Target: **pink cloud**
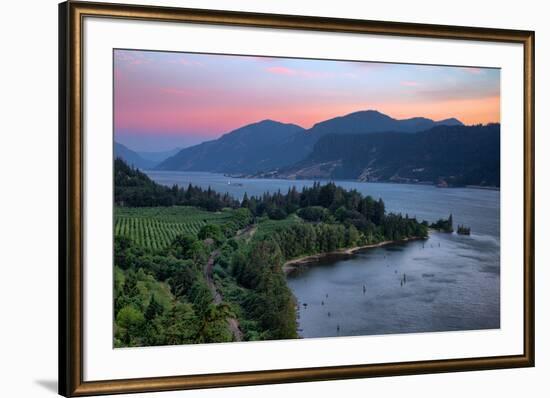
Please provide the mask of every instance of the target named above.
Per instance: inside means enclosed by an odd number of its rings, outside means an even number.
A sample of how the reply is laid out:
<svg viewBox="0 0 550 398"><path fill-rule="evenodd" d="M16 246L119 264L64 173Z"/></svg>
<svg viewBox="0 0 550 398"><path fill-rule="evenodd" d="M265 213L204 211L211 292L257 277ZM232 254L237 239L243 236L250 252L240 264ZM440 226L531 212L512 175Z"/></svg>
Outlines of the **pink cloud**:
<svg viewBox="0 0 550 398"><path fill-rule="evenodd" d="M415 81L402 81L401 84L402 86L411 87L416 87L420 86L420 83Z"/></svg>
<svg viewBox="0 0 550 398"><path fill-rule="evenodd" d="M270 73L282 75L296 75L297 71L294 70L286 67L278 66L272 66L274 67L269 67L265 69Z"/></svg>
<svg viewBox="0 0 550 398"><path fill-rule="evenodd" d="M335 75L327 72L323 72L303 70L298 70L285 67L281 66L272 66L274 67L269 67L264 70L269 71L267 72L274 74L288 76L293 76L311 79L318 78L324 78L333 76ZM348 77L354 77L348 74L344 77L350 78Z"/></svg>

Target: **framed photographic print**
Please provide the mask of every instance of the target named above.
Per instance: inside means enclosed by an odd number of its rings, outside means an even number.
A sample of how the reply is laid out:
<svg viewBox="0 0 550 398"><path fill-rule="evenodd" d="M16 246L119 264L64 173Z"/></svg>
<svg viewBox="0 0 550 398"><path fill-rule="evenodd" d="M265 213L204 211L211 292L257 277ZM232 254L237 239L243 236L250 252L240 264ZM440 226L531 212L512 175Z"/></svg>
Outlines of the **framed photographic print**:
<svg viewBox="0 0 550 398"><path fill-rule="evenodd" d="M138 392L534 366L534 32L509 30L79 2L70 1L59 5L60 226L59 391L66 396Z"/></svg>

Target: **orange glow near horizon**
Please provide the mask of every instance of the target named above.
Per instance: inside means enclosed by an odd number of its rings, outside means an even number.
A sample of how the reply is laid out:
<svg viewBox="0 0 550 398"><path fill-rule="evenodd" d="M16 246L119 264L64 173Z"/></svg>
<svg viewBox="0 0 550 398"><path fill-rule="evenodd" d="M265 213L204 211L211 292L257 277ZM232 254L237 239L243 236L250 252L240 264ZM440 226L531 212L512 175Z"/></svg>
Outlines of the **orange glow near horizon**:
<svg viewBox="0 0 550 398"><path fill-rule="evenodd" d="M276 58L261 57L235 56L117 50L115 54L114 81L115 135L124 135L127 142L135 141L134 147L143 146L145 136L153 143L155 136L171 137L175 146L186 137L193 137L194 142L212 139L245 125L267 119L296 124L307 129L324 120L363 110L376 110L396 119L423 117L437 120L456 118L468 125L500 122L500 70L496 69L335 61Z"/></svg>

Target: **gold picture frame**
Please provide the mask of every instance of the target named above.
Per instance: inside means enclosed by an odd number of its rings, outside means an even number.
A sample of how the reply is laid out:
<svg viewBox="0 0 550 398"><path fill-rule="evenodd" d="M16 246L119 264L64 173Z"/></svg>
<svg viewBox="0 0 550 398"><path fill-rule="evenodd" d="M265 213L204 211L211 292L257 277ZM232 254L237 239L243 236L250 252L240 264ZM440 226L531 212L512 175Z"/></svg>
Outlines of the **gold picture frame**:
<svg viewBox="0 0 550 398"><path fill-rule="evenodd" d="M357 378L534 366L535 349L534 306L534 89L534 32L526 31L344 19L175 8L78 2L69 1L59 5L59 182L59 393L65 396L76 396L220 387ZM240 26L388 35L514 43L522 45L524 57L524 235L523 290L524 309L523 329L524 341L522 355L328 367L289 369L201 375L188 375L118 380L83 381L83 242L83 116L82 109L83 93L82 50L83 20L87 17L104 17L122 19L232 25Z"/></svg>

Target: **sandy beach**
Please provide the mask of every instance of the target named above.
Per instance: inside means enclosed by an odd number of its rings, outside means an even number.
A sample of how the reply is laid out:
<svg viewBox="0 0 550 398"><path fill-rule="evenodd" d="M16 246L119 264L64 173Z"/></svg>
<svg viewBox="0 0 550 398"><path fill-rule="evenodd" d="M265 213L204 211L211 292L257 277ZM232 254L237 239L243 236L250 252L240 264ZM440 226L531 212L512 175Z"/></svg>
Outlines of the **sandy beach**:
<svg viewBox="0 0 550 398"><path fill-rule="evenodd" d="M333 251L304 256L289 260L283 264L283 272L287 274L302 266L317 262L325 257L334 256L347 256L355 254L356 252L372 248L380 247L391 244L415 240L424 239L419 237L414 237L393 241L394 240L389 240L376 243L348 248L340 249Z"/></svg>

